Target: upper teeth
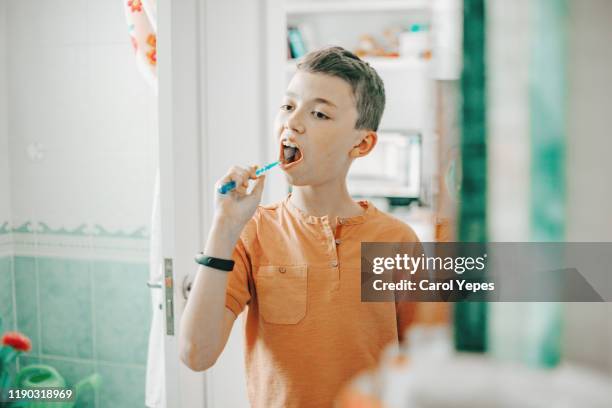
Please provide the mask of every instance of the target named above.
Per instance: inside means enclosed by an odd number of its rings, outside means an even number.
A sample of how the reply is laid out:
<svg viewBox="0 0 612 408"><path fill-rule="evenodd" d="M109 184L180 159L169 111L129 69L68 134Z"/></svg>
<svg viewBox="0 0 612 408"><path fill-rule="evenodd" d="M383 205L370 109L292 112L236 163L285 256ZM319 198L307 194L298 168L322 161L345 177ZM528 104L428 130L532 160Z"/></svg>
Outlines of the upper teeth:
<svg viewBox="0 0 612 408"><path fill-rule="evenodd" d="M283 140L282 144L285 146L296 148L298 147L297 144L291 142L287 140Z"/></svg>

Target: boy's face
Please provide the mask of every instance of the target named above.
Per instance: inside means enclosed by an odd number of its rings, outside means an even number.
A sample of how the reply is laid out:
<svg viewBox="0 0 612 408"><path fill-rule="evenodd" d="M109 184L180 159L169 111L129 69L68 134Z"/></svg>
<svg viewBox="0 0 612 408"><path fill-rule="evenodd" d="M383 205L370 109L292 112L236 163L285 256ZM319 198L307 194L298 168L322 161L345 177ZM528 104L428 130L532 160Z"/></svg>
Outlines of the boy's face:
<svg viewBox="0 0 612 408"><path fill-rule="evenodd" d="M282 166L290 183L295 186L320 185L341 177L345 178L352 159L350 154L368 132L362 129L356 130L355 126L358 116L355 99L350 84L340 78L324 74L298 71L288 86L286 94L277 114L275 124L280 160L284 160ZM298 148L288 147L282 142L286 142Z"/></svg>

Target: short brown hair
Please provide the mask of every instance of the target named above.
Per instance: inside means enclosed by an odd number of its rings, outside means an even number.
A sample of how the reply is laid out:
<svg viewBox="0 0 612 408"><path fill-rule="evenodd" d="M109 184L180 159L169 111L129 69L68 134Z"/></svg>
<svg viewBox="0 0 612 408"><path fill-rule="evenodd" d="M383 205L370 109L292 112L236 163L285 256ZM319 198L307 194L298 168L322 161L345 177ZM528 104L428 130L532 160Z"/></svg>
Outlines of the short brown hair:
<svg viewBox="0 0 612 408"><path fill-rule="evenodd" d="M358 116L355 129L364 129L377 130L381 120L385 105L385 93L383 81L374 69L366 62L342 47L334 46L313 51L304 56L297 65L298 70L314 73L321 73L341 78L350 84L355 97Z"/></svg>

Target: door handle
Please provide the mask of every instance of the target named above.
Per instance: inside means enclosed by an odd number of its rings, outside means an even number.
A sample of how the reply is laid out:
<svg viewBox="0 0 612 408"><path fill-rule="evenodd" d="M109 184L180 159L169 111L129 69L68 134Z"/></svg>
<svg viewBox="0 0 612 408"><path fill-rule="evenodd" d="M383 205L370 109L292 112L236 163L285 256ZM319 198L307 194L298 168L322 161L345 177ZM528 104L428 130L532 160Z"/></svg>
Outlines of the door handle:
<svg viewBox="0 0 612 408"><path fill-rule="evenodd" d="M163 287L161 282L153 283L155 282L147 281L146 284L149 288L154 289L161 289Z"/></svg>
<svg viewBox="0 0 612 408"><path fill-rule="evenodd" d="M166 314L165 312L166 322L166 334L172 336L174 335L174 317L173 298L174 294L173 273L173 262L172 258L164 258L165 298Z"/></svg>

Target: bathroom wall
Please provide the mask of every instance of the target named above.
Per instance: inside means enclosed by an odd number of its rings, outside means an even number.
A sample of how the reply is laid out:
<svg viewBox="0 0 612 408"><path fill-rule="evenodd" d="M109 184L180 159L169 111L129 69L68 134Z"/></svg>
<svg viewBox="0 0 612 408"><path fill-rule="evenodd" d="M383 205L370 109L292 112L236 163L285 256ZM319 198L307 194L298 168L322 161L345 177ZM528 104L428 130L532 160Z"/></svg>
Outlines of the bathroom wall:
<svg viewBox="0 0 612 408"><path fill-rule="evenodd" d="M156 161L156 99L138 71L129 39L121 1L72 0L68 1L0 1L0 120L0 304L0 313L6 325L22 331L32 339L33 351L20 360L20 366L37 362L52 365L72 384L89 373L97 372L102 375L102 387L97 402L100 407L144 407L144 385L147 343L151 309L148 289L145 284L148 276L148 239Z"/></svg>
<svg viewBox="0 0 612 408"><path fill-rule="evenodd" d="M6 73L7 48L6 46L6 31L0 28L0 234L2 234L2 225L9 218L10 212L10 195L8 151L7 103L6 86L7 88ZM6 12L5 1L0 1L0 27L6 27ZM4 256L4 249L2 245L2 238L0 238L0 257Z"/></svg>
<svg viewBox="0 0 612 408"><path fill-rule="evenodd" d="M9 176L7 123L6 84L6 35L5 30L0 29L0 316L4 330L10 330L14 329L14 317L12 281L12 263L10 243L10 232L7 221L10 216L10 198L9 193L10 189ZM0 1L0 27L5 27L6 17L6 9L4 1Z"/></svg>

